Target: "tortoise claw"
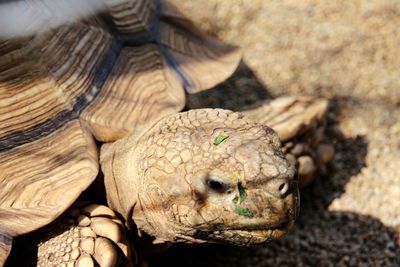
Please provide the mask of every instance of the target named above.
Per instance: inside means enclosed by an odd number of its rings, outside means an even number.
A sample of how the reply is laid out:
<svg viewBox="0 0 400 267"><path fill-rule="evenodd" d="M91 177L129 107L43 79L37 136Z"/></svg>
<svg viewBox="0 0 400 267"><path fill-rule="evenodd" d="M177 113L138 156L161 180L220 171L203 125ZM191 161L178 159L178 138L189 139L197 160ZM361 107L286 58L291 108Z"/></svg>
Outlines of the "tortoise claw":
<svg viewBox="0 0 400 267"><path fill-rule="evenodd" d="M93 256L97 263L102 267L112 267L116 265L117 263L118 258L118 254L114 245L110 240L102 237L98 237L95 241L95 252Z"/></svg>
<svg viewBox="0 0 400 267"><path fill-rule="evenodd" d="M75 267L95 267L94 262L91 256L87 255L82 255L77 261L75 265L77 266Z"/></svg>

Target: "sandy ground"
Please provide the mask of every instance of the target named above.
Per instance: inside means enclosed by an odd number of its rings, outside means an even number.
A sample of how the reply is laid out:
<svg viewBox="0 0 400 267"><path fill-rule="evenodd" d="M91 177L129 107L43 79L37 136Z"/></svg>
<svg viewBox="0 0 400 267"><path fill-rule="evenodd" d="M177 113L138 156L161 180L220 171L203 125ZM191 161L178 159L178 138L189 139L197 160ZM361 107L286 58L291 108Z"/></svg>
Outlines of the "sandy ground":
<svg viewBox="0 0 400 267"><path fill-rule="evenodd" d="M189 98L188 107L221 107L239 110L245 105L264 99L287 95L311 95L327 97L330 101L328 134L337 150L331 171L302 192L301 215L294 228L287 237L263 247L251 248L239 248L207 245L199 246L177 246L150 261L150 266L246 266L400 266L400 51L400 2L396 0L347 1L287 0L274 1L256 0L208 0L204 1L179 1L181 7L207 31L227 42L241 46L243 50L243 61L237 72L228 81L206 93L200 93Z"/></svg>

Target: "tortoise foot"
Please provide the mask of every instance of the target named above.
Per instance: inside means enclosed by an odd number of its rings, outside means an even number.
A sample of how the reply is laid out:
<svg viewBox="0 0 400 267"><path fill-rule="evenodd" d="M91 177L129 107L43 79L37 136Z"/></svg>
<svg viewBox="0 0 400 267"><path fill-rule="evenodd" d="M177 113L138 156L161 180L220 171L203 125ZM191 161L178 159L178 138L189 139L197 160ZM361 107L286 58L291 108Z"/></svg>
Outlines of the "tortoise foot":
<svg viewBox="0 0 400 267"><path fill-rule="evenodd" d="M133 266L132 261L132 253L136 256L126 238L123 224L112 210L105 206L96 204L92 204L84 206L71 208L66 215L61 217L54 227L46 230L50 237L39 243L38 247L37 266L83 266L87 267L92 266Z"/></svg>

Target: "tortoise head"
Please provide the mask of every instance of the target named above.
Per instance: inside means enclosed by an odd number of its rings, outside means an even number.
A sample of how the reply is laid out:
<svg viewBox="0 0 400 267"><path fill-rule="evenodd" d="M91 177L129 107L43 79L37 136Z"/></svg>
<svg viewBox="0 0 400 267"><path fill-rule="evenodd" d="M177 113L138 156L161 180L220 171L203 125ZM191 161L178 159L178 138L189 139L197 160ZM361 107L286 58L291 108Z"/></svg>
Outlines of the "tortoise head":
<svg viewBox="0 0 400 267"><path fill-rule="evenodd" d="M283 236L293 224L298 210L299 201L297 183L294 178L294 169L282 155L278 137L271 129L243 118L242 114L220 109L201 109L172 115L158 122L135 142L126 142L120 146L124 151L130 146L136 146L121 157L120 165L124 165L123 161L129 161L130 171L122 170L127 176L131 176L133 197L130 204L125 205L126 216L131 217L139 229L155 237L160 241L187 242L208 242L231 243L242 245L249 245L261 243ZM130 178L123 178L116 182L119 192L126 190L125 183ZM113 201L111 196L111 205L121 200Z"/></svg>

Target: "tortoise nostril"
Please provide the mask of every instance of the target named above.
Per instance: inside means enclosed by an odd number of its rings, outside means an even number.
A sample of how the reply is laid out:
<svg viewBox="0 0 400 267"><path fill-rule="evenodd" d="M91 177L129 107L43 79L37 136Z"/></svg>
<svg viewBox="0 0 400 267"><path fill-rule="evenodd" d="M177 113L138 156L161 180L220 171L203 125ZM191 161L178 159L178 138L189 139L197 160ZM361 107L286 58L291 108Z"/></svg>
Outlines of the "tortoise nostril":
<svg viewBox="0 0 400 267"><path fill-rule="evenodd" d="M285 196L287 193L289 189L289 185L288 182L285 181L281 183L278 188L279 192L279 193L281 196Z"/></svg>
<svg viewBox="0 0 400 267"><path fill-rule="evenodd" d="M268 191L273 195L278 198L285 198L288 194L292 193L289 191L291 191L290 180L286 178L276 178L269 181L266 190Z"/></svg>

